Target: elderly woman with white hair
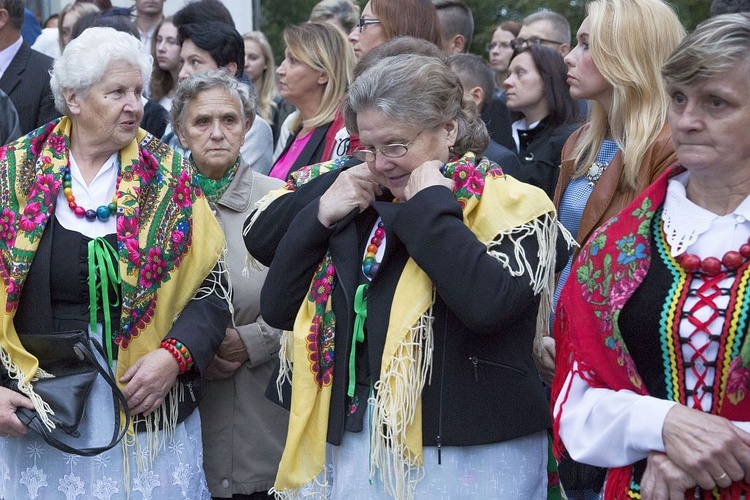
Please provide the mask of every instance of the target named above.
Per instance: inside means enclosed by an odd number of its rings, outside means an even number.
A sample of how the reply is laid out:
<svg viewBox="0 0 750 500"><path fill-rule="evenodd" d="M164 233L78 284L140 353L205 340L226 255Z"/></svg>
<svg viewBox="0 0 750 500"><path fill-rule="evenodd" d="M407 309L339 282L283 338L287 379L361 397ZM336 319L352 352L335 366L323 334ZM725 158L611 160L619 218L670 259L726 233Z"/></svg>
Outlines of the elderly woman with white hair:
<svg viewBox="0 0 750 500"><path fill-rule="evenodd" d="M137 491L146 498L210 498L203 472L198 406L200 382L224 336L230 312L218 264L225 238L195 180L189 163L137 126L143 114L141 95L147 85L153 62L135 37L109 28L91 28L70 43L55 65L51 83L57 108L65 116L0 149L0 207L0 272L5 283L0 292L0 307L5 312L0 328L0 354L3 386L0 390L0 497L7 498L125 498ZM35 390L43 374L23 338L81 329L104 344L108 355L100 361L113 369L134 421L120 446L92 457L80 457L56 449L27 427L15 414L19 408L35 410L44 423L54 422L54 405ZM98 378L88 396L78 431L94 443L111 439L113 412L112 391Z"/></svg>

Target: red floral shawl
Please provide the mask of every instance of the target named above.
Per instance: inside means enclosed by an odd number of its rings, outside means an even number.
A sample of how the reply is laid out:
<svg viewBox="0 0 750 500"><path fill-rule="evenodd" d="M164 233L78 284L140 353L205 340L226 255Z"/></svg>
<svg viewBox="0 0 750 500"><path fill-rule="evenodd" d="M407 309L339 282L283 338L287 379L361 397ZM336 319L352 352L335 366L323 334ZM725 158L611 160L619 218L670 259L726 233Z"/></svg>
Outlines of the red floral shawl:
<svg viewBox="0 0 750 500"><path fill-rule="evenodd" d="M652 224L660 222L655 215L665 200L669 178L683 171L683 167L675 167L662 175L627 207L597 230L583 247L571 270L570 276L562 291L557 308L554 329L557 350L556 361L556 374L552 391L552 408L558 398L563 398L560 412L554 419L555 443L554 452L559 459L565 449L559 434L560 417L568 394L562 392L563 384L577 362L576 372L592 387L616 390L629 390L641 395L648 394L621 334L618 322L619 315L629 299L644 280L650 266L652 250L651 243ZM746 335L739 355L735 357L726 374L727 386L720 396L719 415L730 419L743 421L750 420L750 398L744 397L750 386L750 372L746 356L749 346ZM631 466L610 469L605 487L605 500L631 498L628 494L632 472ZM737 498L748 493L747 487L736 482L730 489L720 492L718 498ZM706 498L715 498L711 492L705 492Z"/></svg>

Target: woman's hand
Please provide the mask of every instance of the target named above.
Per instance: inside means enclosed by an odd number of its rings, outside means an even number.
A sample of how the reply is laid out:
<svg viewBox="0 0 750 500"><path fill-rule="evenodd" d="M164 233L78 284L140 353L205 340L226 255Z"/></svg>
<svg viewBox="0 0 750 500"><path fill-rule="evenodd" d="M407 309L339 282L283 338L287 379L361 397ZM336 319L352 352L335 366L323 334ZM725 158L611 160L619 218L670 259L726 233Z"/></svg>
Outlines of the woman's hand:
<svg viewBox="0 0 750 500"><path fill-rule="evenodd" d="M750 434L740 429L725 418L690 409L683 405L675 405L667 414L663 425L662 434L667 456L674 464L692 477L702 489L710 490L717 486L728 487L734 481L750 481Z"/></svg>
<svg viewBox="0 0 750 500"><path fill-rule="evenodd" d="M33 404L29 398L21 394L6 388L0 386L0 437L19 437L25 435L28 431L28 427L21 422L16 415L16 410L21 407L34 410Z"/></svg>
<svg viewBox="0 0 750 500"><path fill-rule="evenodd" d="M356 208L360 213L367 208L378 195L382 194L382 188L374 179L366 164L360 164L342 172L324 194L320 198L318 210L318 220L328 228L343 218Z"/></svg>
<svg viewBox="0 0 750 500"><path fill-rule="evenodd" d="M651 452L647 460L647 466L641 481L641 488L642 498L653 500L684 500L686 491L698 485L692 477L679 467L664 454L659 452Z"/></svg>
<svg viewBox="0 0 750 500"><path fill-rule="evenodd" d="M408 182L404 190L405 201L409 200L420 191L425 188L437 185L445 186L452 190L454 189L455 185L454 181L445 177L441 171L444 163L438 160L431 160L424 163L411 172Z"/></svg>
<svg viewBox="0 0 750 500"><path fill-rule="evenodd" d="M140 358L128 369L120 380L120 382L127 384L123 392L132 413L147 415L163 404L166 394L174 384L179 374L179 366L176 360L170 352L163 348L159 348Z"/></svg>
<svg viewBox="0 0 750 500"><path fill-rule="evenodd" d="M541 339L541 345L535 347L535 353L534 360L537 368L542 378L547 385L552 386L555 374L555 339L549 336L543 336Z"/></svg>
<svg viewBox="0 0 750 500"><path fill-rule="evenodd" d="M225 337L217 352L207 370L206 377L209 380L224 379L233 375L242 365L245 361L249 360L249 356L237 330L232 328L227 328Z"/></svg>

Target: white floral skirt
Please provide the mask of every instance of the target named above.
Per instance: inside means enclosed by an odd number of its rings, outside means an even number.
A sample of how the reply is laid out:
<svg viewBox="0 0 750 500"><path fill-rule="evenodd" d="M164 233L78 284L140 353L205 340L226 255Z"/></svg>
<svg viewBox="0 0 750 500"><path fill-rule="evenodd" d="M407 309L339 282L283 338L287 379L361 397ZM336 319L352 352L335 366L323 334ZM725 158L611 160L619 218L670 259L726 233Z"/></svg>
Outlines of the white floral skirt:
<svg viewBox="0 0 750 500"><path fill-rule="evenodd" d="M96 500L141 499L167 500L176 499L210 499L202 464L203 458L200 415L197 409L185 421L177 425L174 434L163 436L163 446L153 460L148 459L146 433L137 433L137 445L132 441L126 446L123 442L108 451L93 457L83 457L62 452L48 445L42 438L32 431L22 438L0 438L0 498L7 500L36 499ZM113 428L112 401L111 391L103 379L98 378L90 394L82 423L85 427L102 431L93 442L103 444L109 442Z"/></svg>

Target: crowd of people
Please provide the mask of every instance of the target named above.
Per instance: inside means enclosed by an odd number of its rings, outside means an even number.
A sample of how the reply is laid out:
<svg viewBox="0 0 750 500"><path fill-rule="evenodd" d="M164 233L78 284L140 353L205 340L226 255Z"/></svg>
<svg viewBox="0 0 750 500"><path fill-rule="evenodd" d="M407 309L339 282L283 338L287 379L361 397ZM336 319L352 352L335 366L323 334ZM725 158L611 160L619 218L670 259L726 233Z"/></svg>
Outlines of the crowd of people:
<svg viewBox="0 0 750 500"><path fill-rule="evenodd" d="M746 291L750 277L750 74L750 6L735 1L713 0L710 17L687 34L672 6L662 0L589 0L575 32L565 17L547 9L496 25L483 57L470 53L474 32L473 13L463 0L321 0L307 21L283 29L283 59L278 64L262 31L240 34L222 0L194 0L166 17L163 0L136 0L134 9L114 8L109 0L75 0L40 25L21 0L0 0L0 498L324 499L735 499L750 498L750 329ZM72 426L61 426L58 403L41 389L44 379L69 376L46 362L33 335L79 332L105 347L93 362L117 381L93 377L84 392L70 395L84 406ZM28 423L30 413L47 432Z"/></svg>

